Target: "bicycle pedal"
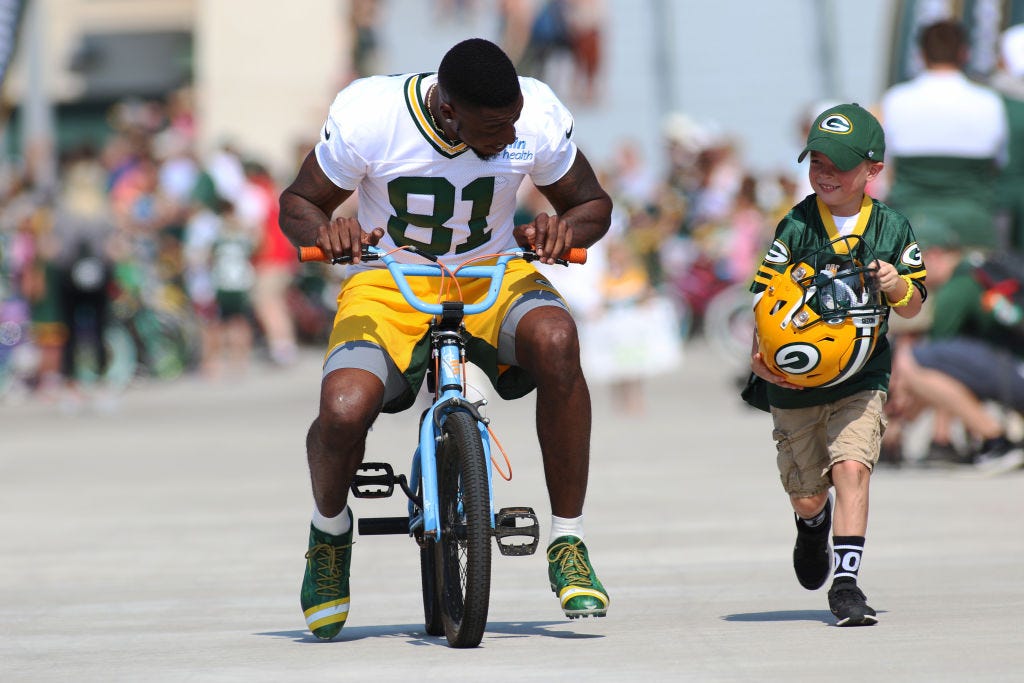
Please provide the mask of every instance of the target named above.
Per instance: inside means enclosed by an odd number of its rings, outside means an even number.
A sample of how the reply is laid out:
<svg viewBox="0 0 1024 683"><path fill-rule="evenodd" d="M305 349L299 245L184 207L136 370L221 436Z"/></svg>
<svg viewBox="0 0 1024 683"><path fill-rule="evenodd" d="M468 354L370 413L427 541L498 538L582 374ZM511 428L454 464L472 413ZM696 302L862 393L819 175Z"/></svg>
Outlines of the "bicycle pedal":
<svg viewBox="0 0 1024 683"><path fill-rule="evenodd" d="M538 519L533 509L528 507L507 507L498 511L495 516L495 527L492 532L497 542L500 553L507 556L522 556L534 554L539 544L540 529Z"/></svg>
<svg viewBox="0 0 1024 683"><path fill-rule="evenodd" d="M354 496L358 498L385 498L393 495L396 478L391 465L387 463L363 463L356 472L350 488Z"/></svg>
<svg viewBox="0 0 1024 683"><path fill-rule="evenodd" d="M398 517L362 518L358 520L358 528L360 536L398 534L409 535L409 516Z"/></svg>

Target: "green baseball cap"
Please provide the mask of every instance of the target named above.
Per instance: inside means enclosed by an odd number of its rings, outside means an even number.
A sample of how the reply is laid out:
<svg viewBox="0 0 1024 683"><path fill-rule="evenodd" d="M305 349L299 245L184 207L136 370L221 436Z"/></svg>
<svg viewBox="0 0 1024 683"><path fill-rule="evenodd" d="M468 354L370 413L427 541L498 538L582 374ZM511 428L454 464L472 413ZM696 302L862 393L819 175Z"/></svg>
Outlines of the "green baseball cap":
<svg viewBox="0 0 1024 683"><path fill-rule="evenodd" d="M818 151L824 154L842 171L850 170L865 160L879 162L883 160L885 149L884 133L881 125L871 113L856 103L835 106L821 113L814 122L808 135L806 146L799 156L797 161L802 161L810 151Z"/></svg>

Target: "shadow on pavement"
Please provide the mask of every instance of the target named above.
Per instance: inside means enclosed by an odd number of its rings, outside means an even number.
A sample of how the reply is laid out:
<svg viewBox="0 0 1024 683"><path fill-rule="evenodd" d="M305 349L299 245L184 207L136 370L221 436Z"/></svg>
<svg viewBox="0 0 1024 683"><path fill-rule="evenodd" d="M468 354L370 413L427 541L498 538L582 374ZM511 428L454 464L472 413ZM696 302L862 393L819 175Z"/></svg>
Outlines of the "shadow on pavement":
<svg viewBox="0 0 1024 683"><path fill-rule="evenodd" d="M723 620L733 622L774 622L797 621L817 621L832 625L835 621L835 617L827 610L783 610L777 611L731 614L722 617Z"/></svg>
<svg viewBox="0 0 1024 683"><path fill-rule="evenodd" d="M296 630L261 632L253 635L287 639L302 643L344 642L361 640L367 638L394 638L406 640L409 644L448 646L444 636L429 636L424 633L422 625L396 625L350 626L344 628L337 638L331 641L321 641L305 630ZM483 640L502 638L539 636L562 639L584 639L605 638L603 634L588 634L548 629L549 626L569 625L568 621L534 621L530 622L488 622Z"/></svg>

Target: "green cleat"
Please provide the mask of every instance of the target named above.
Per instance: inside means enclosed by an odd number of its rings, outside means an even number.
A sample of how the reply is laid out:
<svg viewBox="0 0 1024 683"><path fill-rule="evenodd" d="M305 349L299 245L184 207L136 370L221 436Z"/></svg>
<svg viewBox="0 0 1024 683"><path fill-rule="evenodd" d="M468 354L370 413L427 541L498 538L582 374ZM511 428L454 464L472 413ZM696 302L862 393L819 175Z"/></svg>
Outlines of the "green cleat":
<svg viewBox="0 0 1024 683"><path fill-rule="evenodd" d="M610 600L607 593L591 566L585 544L576 536L560 536L548 546L547 557L549 564L549 579L551 588L558 598L565 615L571 619L590 616L605 617Z"/></svg>
<svg viewBox="0 0 1024 683"><path fill-rule="evenodd" d="M322 532L310 524L309 549L305 556L307 560L300 600L306 622L313 635L320 639L330 640L340 632L347 618L349 610L349 578L353 529L342 535L336 536ZM349 511L350 520L353 514Z"/></svg>

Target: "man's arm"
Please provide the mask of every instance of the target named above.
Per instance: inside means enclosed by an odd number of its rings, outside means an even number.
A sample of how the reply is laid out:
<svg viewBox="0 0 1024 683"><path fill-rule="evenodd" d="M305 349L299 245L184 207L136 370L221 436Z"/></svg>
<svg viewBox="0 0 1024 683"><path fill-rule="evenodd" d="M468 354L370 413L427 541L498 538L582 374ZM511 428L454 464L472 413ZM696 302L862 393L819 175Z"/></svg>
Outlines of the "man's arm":
<svg viewBox="0 0 1024 683"><path fill-rule="evenodd" d="M337 186L326 176L320 167L314 152L312 150L304 160L295 179L281 194L279 223L282 230L292 243L297 246L317 245L321 230L328 230L332 214L353 192Z"/></svg>
<svg viewBox="0 0 1024 683"><path fill-rule="evenodd" d="M573 240L567 247L590 247L605 235L610 225L612 206L612 200L601 186L591 166L582 151L578 150L572 166L564 176L553 184L537 188L549 201L560 219L572 230Z"/></svg>

